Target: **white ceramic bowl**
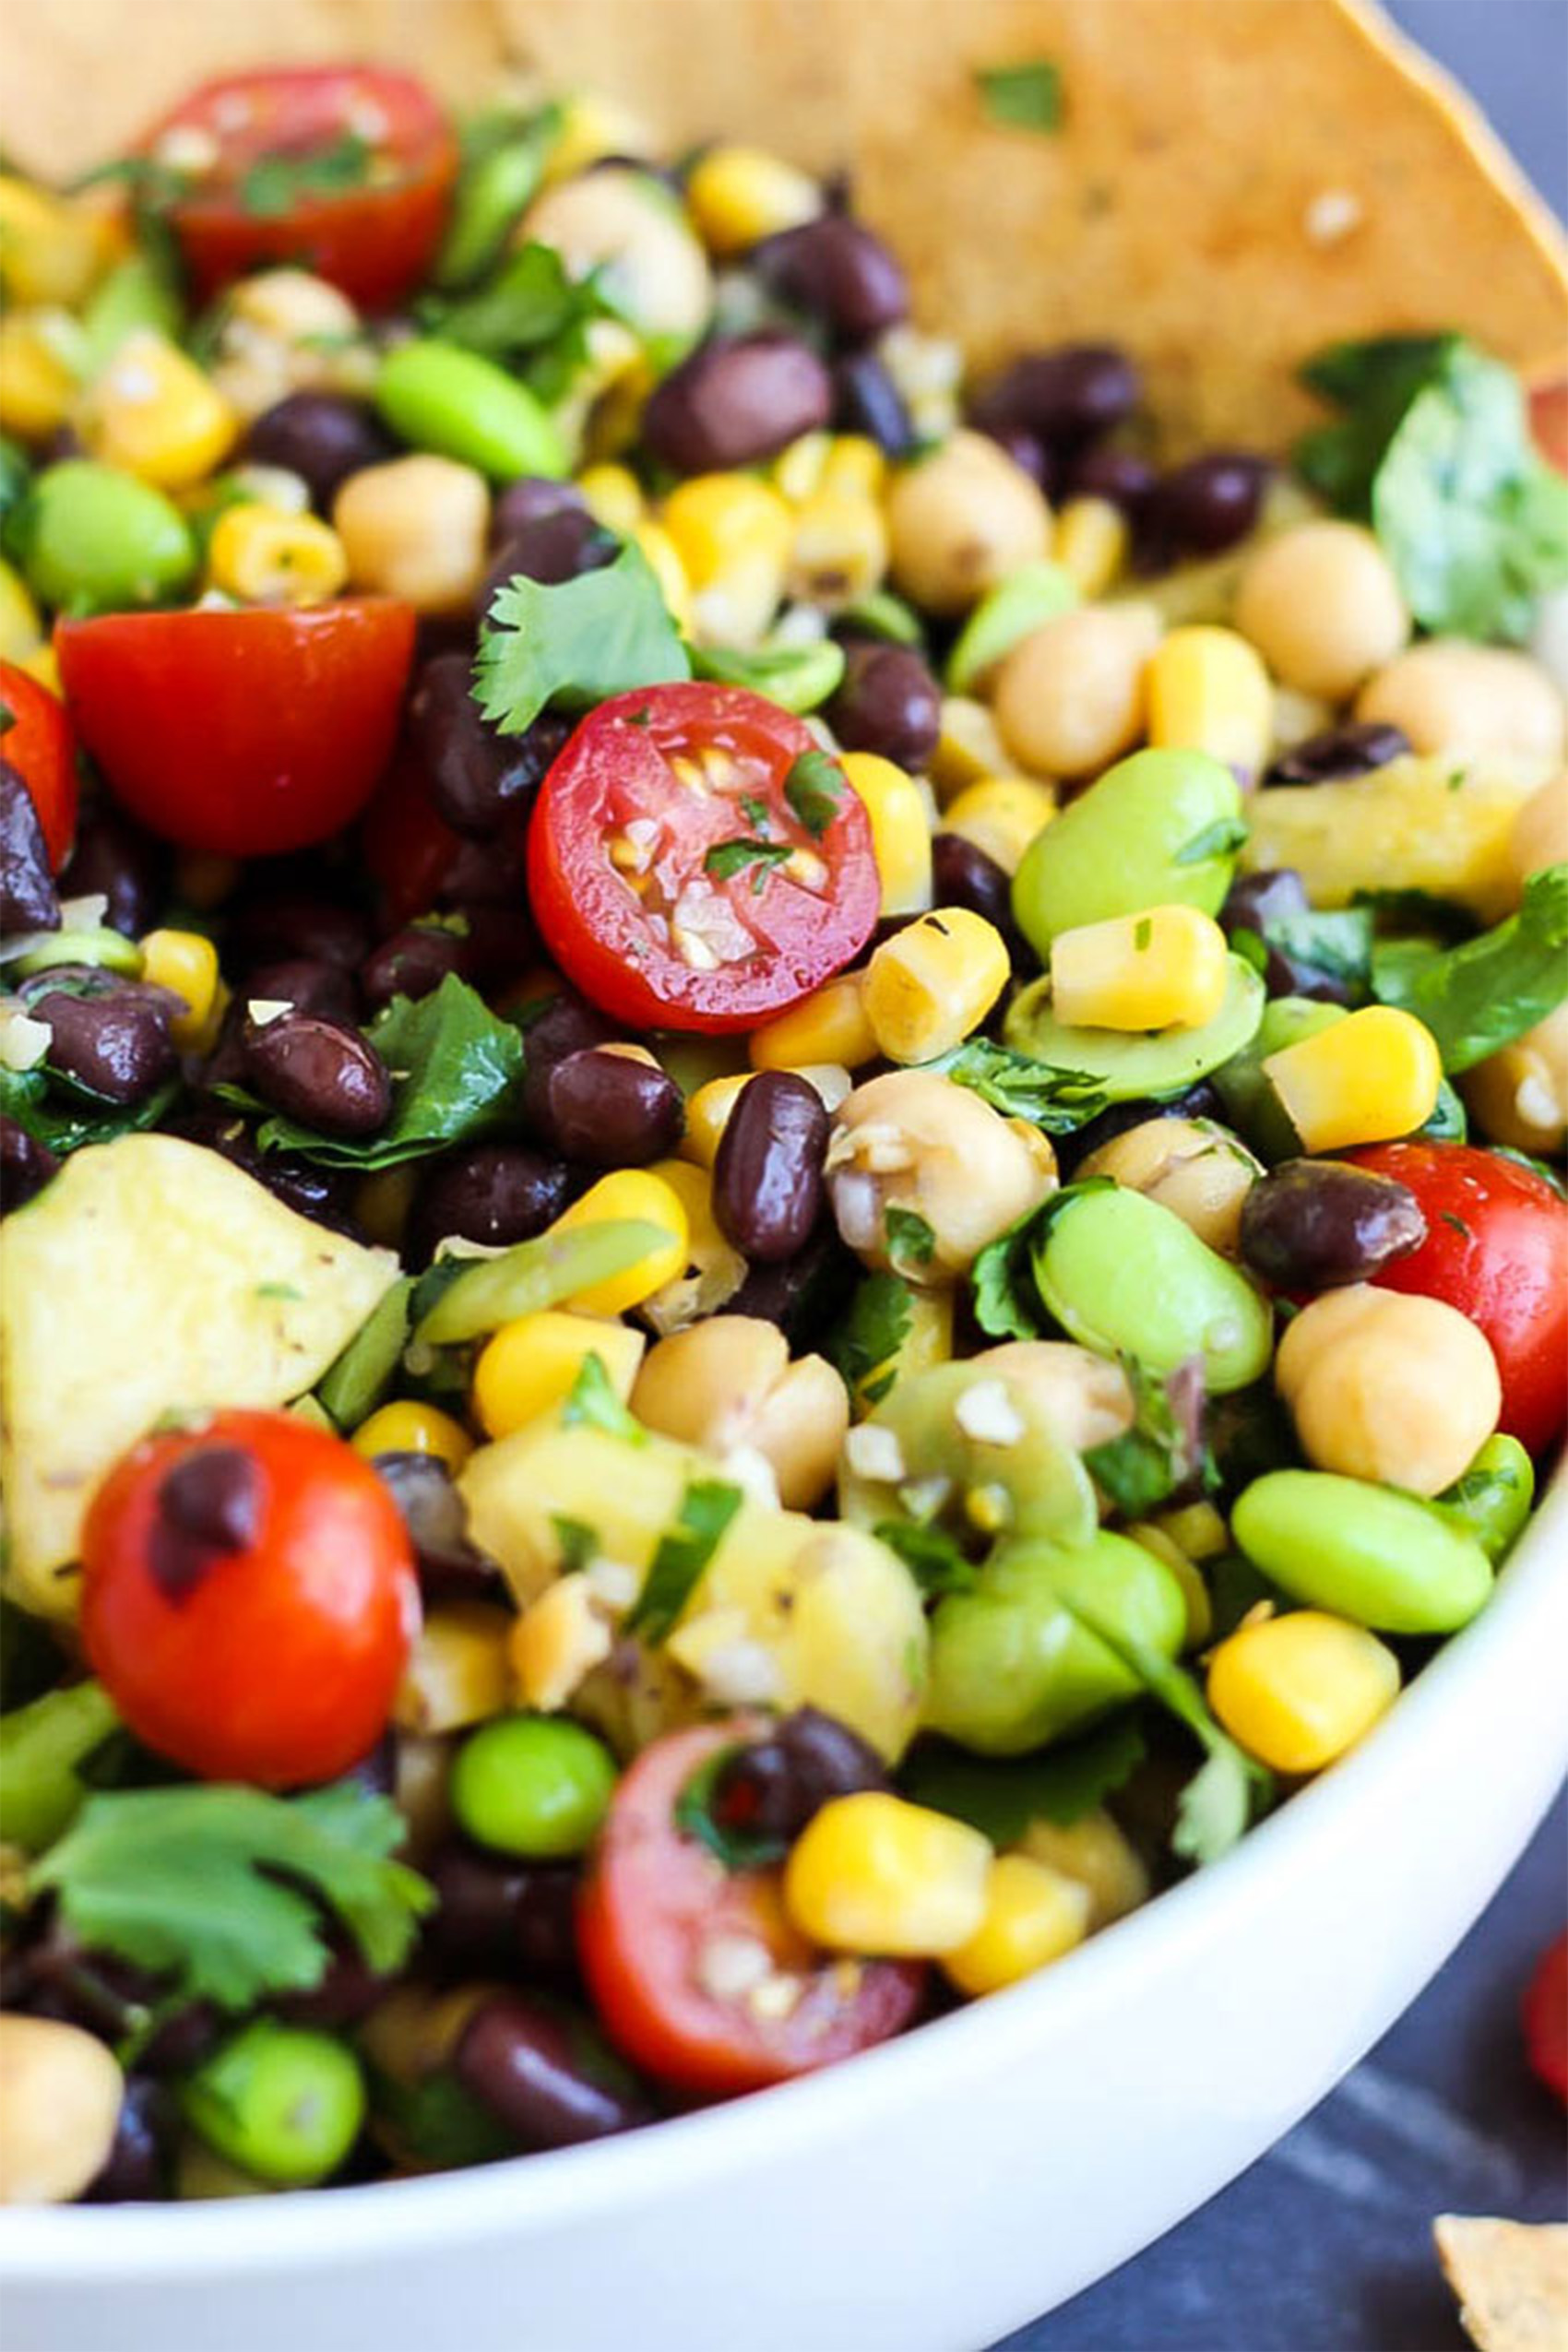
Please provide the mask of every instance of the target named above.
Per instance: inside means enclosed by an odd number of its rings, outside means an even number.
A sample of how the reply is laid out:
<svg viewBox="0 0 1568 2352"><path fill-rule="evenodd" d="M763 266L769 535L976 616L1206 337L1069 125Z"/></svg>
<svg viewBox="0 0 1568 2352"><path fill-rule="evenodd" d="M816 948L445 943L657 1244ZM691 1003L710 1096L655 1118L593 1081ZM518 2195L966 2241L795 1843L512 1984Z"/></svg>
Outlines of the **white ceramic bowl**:
<svg viewBox="0 0 1568 2352"><path fill-rule="evenodd" d="M387 2186L184 2207L15 2210L0 2216L0 2322L13 2352L970 2352L1084 2286L1142 2247L1244 2168L1319 2098L1420 1990L1495 1890L1568 1768L1568 1482L1562 1476L1479 1621L1437 1657L1361 1750L1299 1795L1222 1863L1187 1882L1037 1978L822 2075L600 2146Z"/></svg>

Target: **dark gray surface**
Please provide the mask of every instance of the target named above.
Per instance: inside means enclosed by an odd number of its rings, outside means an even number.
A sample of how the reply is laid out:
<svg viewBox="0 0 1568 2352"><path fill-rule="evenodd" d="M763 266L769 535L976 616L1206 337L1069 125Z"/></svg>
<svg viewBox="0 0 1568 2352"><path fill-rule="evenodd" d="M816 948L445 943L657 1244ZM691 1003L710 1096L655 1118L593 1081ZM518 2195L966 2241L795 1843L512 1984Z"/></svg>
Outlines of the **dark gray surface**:
<svg viewBox="0 0 1568 2352"><path fill-rule="evenodd" d="M1016 2334L997 2352L1461 2352L1465 2339L1431 2251L1431 2220L1441 2210L1503 2213L1522 2219L1568 2218L1562 2113L1524 2069L1517 2021L1519 1991L1538 1950L1562 1929L1568 1907L1568 1800L1562 1800L1491 1907L1419 2002L1330 2098L1248 2173L1152 2249L1051 2316ZM1568 0L1393 0L1391 14L1471 89L1549 202L1568 211ZM1441 1836L1441 1824L1420 1823L1412 1835Z"/></svg>

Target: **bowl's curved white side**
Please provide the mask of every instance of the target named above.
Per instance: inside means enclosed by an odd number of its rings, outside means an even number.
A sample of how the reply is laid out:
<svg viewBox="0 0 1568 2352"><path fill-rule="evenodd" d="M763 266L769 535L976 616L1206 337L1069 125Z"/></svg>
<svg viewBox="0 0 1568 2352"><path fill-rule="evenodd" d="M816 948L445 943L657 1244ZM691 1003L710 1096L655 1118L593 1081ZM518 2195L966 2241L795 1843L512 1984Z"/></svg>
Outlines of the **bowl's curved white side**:
<svg viewBox="0 0 1568 2352"><path fill-rule="evenodd" d="M1036 1979L829 2073L603 2146L374 2189L192 2207L0 2214L0 2308L18 2352L968 2352L1075 2290L1148 2242L1265 2150L1362 2053L1435 1969L1499 1884L1568 1766L1568 1479L1561 1478L1481 1618L1437 1657L1364 1747L1260 1828L1238 1852Z"/></svg>

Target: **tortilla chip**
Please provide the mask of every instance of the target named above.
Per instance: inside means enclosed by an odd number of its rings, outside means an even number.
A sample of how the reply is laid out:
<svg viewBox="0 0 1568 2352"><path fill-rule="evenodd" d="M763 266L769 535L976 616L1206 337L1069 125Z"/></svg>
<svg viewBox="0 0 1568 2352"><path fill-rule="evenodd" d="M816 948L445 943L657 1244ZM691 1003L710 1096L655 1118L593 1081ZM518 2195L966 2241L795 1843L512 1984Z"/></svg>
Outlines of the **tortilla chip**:
<svg viewBox="0 0 1568 2352"><path fill-rule="evenodd" d="M1505 2219L1442 2215L1433 2223L1433 2235L1445 2276L1459 2301L1461 2322L1481 2352L1568 2352L1568 2225L1526 2225Z"/></svg>
<svg viewBox="0 0 1568 2352"><path fill-rule="evenodd" d="M1152 411L1173 446L1228 441L1282 445L1312 412L1292 377L1301 358L1336 338L1457 326L1526 372L1562 364L1568 343L1568 267L1562 236L1469 103L1361 0L968 0L960 7L907 0L53 0L11 14L0 121L6 148L37 169L67 172L105 157L204 74L259 62L358 53L406 62L454 99L473 99L509 67L553 87L599 87L634 106L673 148L714 135L755 138L817 167L852 162L862 208L909 263L921 323L956 335L981 363L1027 341L1115 336L1146 362ZM1055 69L1062 121L1052 131L999 124L983 104L976 72L1045 63Z"/></svg>

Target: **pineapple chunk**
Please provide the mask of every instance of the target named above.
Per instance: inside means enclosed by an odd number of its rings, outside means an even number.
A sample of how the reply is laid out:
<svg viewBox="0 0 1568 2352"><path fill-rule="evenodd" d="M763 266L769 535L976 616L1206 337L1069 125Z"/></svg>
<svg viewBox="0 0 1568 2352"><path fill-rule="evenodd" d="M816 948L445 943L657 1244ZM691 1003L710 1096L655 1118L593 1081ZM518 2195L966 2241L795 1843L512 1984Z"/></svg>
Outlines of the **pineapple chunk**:
<svg viewBox="0 0 1568 2352"><path fill-rule="evenodd" d="M1271 788L1253 795L1247 812L1251 830L1241 859L1247 870L1296 868L1314 906L1343 907L1361 889L1415 889L1456 901L1490 923L1517 903L1518 889L1509 849L1515 815L1542 777L1522 766L1438 756L1406 756L1362 777L1308 787Z"/></svg>
<svg viewBox="0 0 1568 2352"><path fill-rule="evenodd" d="M278 1408L311 1388L398 1276L395 1254L363 1247L299 1216L219 1154L170 1135L136 1134L76 1152L36 1201L6 1220L0 1244L0 1455L7 1501L6 1589L27 1609L55 1617L75 1613L78 1580L75 1568L85 1507L104 1472L163 1414L232 1407Z"/></svg>

